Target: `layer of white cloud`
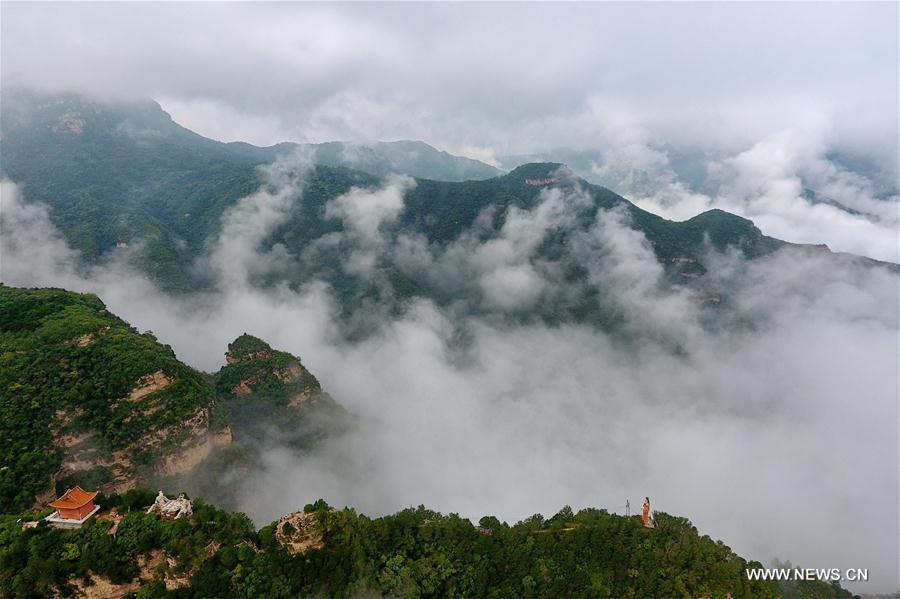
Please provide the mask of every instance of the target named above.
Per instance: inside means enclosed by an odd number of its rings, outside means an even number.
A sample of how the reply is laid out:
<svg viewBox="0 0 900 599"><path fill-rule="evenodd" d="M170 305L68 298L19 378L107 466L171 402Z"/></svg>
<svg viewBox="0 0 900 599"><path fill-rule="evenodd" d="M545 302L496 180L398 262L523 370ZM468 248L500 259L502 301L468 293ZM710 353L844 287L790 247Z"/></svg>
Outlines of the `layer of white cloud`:
<svg viewBox="0 0 900 599"><path fill-rule="evenodd" d="M108 94L165 97L184 123L200 132L268 144L289 139L320 141L409 137L428 140L451 149L471 145L507 153L545 150L559 145L596 146L589 137L605 123L592 120L584 131L581 115L607 113L596 109L596 103L631 106L670 142L746 143L822 112L841 116L834 134L857 148L880 139L879 146L896 146L896 80L897 6L892 4L707 5L531 4L515 8L493 5L305 5L291 4L97 5L75 3L63 5L7 4L3 21L3 81Z"/></svg>
<svg viewBox="0 0 900 599"><path fill-rule="evenodd" d="M476 518L488 512L513 521L536 512L553 513L563 505L617 508L627 499L650 495L657 509L690 517L703 532L723 539L745 556L766 560L774 556L817 567L869 567L875 589L896 589L898 465L898 276L882 268L864 268L828 254L790 251L749 263L728 255L710 256L710 278L729 287L730 316L715 333L700 325L698 305L660 282L660 268L645 240L615 212L600 213L594 226L579 240L577 250L612 307L626 311L637 340L627 344L587 326L502 325L441 310L429 302L417 302L400 316L385 318L367 339L350 343L335 337L334 305L326 286L317 282L296 293L280 287L265 293L247 284L260 237L279 223L271 216L302 200L302 178L284 177L303 170L285 165L263 189L238 203L225 222L241 214L241 223L213 246L212 256L227 244L244 249L214 294L178 299L163 295L121 261L79 274L75 256L51 226L43 208L23 203L11 183L2 187L2 281L13 285L57 285L100 293L110 309L173 346L180 357L207 371L219 367L226 344L245 330L300 356L337 400L360 416L360 426L304 458L284 449L268 452L265 469L247 480L248 490L264 485L270 493L249 492L246 508L260 523L321 496L375 515L419 503ZM565 222L569 203L549 192L535 209L516 212L496 241L464 240L446 250L452 259L426 247L420 259L461 279L479 272L495 282L535 261L521 258L553 223ZM377 237L349 234L340 243L393 256L410 249L409 237L392 243L374 224L390 217L403 185L367 191L384 201L378 215L361 219L359 230ZM350 219L367 192L357 189L334 206ZM522 279L554 275L536 268ZM511 274L513 296L522 287ZM465 330L467 342L459 346L459 330Z"/></svg>

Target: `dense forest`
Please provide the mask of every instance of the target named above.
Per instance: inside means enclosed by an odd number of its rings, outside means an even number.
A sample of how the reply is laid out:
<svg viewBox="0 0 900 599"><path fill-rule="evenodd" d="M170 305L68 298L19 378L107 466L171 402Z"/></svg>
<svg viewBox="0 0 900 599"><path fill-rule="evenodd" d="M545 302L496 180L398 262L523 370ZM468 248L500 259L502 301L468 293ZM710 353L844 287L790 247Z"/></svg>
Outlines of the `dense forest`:
<svg viewBox="0 0 900 599"><path fill-rule="evenodd" d="M22 521L40 514L0 517L0 597L68 596L92 584L135 592L137 597L211 597L384 596L407 597L682 597L739 598L760 597L847 598L852 596L834 584L802 583L782 590L773 582L749 582L743 570L760 564L746 561L723 544L701 534L685 519L657 512L655 530L642 527L640 519L614 515L603 510L587 509L574 513L568 506L549 519L537 514L512 526L486 515L476 525L455 514L443 515L420 506L379 518L369 518L349 508L334 509L321 500L258 531L243 514L228 513L195 499L192 517L167 521L142 509L153 501L153 492L136 490L101 498L101 505L125 516L119 523L109 519L94 520L80 530L62 531L43 524L23 530Z"/></svg>

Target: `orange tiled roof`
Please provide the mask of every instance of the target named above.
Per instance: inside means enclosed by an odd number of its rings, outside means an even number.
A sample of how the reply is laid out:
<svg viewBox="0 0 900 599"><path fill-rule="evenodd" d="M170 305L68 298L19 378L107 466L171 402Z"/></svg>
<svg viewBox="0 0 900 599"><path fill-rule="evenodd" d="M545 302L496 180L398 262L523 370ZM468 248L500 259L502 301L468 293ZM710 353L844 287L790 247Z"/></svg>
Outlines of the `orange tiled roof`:
<svg viewBox="0 0 900 599"><path fill-rule="evenodd" d="M67 490L60 498L49 504L50 507L66 509L76 509L84 505L95 498L98 493L97 491L89 492L83 490L79 485L71 489Z"/></svg>

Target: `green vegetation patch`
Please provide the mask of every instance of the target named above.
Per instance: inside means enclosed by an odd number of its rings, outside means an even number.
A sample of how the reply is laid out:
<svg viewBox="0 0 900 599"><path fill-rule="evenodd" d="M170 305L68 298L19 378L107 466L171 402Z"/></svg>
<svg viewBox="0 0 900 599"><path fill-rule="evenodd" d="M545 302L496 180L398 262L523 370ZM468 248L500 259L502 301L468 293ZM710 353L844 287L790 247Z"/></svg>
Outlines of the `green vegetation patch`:
<svg viewBox="0 0 900 599"><path fill-rule="evenodd" d="M151 433L176 425L203 407L213 404L214 390L202 374L179 362L169 346L161 345L150 332L142 334L108 311L96 296L55 289L19 289L0 285L0 462L0 510L7 511L29 506L36 494L48 489L51 475L60 467L64 449L55 445L54 435L94 432L93 442L99 451L110 452L130 446ZM148 385L145 391L134 393L142 384ZM161 381L155 392L149 385Z"/></svg>

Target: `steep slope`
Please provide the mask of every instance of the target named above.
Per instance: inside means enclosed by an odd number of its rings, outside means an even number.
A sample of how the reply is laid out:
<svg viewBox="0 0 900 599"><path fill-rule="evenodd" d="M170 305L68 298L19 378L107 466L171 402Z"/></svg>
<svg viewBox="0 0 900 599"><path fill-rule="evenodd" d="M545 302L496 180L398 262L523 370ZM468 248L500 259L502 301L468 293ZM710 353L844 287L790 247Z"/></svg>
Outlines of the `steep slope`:
<svg viewBox="0 0 900 599"><path fill-rule="evenodd" d="M502 174L501 170L477 160L447 153L421 141L410 140L366 142L284 143L263 147L241 142L225 143L203 137L179 125L154 100L106 101L75 94L47 94L20 88L3 89L3 147L10 174L29 170L36 165L29 162L28 150L42 149L43 175L53 175L53 167L84 169L91 161L75 165L64 161L74 150L97 149L90 146L102 143L114 158L133 175L154 166L148 162L164 161L167 167L178 170L188 166L204 168L225 165L255 165L273 161L276 157L298 150L304 151L318 164L331 167L348 167L378 176L394 173L445 181L459 181L490 178Z"/></svg>
<svg viewBox="0 0 900 599"><path fill-rule="evenodd" d="M137 265L172 288L188 288L195 283L189 275L189 265L204 239L217 228L222 209L259 187L253 166L266 161L230 152L224 144L209 140L177 125L154 102L98 103L77 95L46 96L23 92L3 92L2 129L2 174L19 184L26 199L48 204L52 221L87 262L95 262L115 250L117 244L143 243Z"/></svg>
<svg viewBox="0 0 900 599"><path fill-rule="evenodd" d="M46 96L28 92L6 90L2 116L2 173L22 186L27 199L49 204L55 224L64 231L70 243L92 260L112 250L118 244L142 239L150 244L143 266L156 275L172 278L180 260L189 259L217 229L223 209L258 188L261 182L253 168L291 150L291 143L261 149L247 144L225 144L204 138L178 125L153 102L102 103L75 95ZM483 181L447 183L427 165L440 164L439 170L471 171L468 160L438 152L421 142L402 141L356 147L336 142L317 146L321 165L336 167L349 165L366 172L366 164L374 164L369 172L377 176L397 171L424 179L409 196L406 222L420 225L430 240L443 241L460 234L488 204L502 208L510 201L527 204L540 189L523 181L549 177L547 167L540 165L521 166L507 176ZM340 169L322 168L311 175L308 187L315 206L358 185L373 185L376 179ZM590 186L601 207L627 201L604 188ZM480 172L486 178L500 171ZM179 250L179 239L187 246Z"/></svg>
<svg viewBox="0 0 900 599"><path fill-rule="evenodd" d="M440 305L455 306L467 314L489 313L500 318L538 319L550 322L590 321L605 327L613 320L596 284L590 281L585 259L578 254L579 240L588 237L602 210L620 209L627 217L627 225L645 236L660 263L669 271L673 283L698 287L700 295L710 295L703 287L703 257L709 249L723 250L731 246L751 259L766 255L787 244L764 235L749 220L715 209L684 222L672 222L645 211L613 192L574 177L561 164L545 163L524 165L503 176L488 180L453 183L421 180L405 191L402 208L394 221L379 226L380 243L389 250L373 253L373 270L359 273L346 266L354 246L333 241L348 238L346 224L329 213L328 206L335 197L309 186L285 223L274 230L264 247L282 246L295 260L279 275L295 287L314 280L327 281L348 315L365 305L383 309L416 297L426 298ZM507 222L517 228L524 218L536 218L547 196L560 193L567 216L531 233L539 238L537 245L523 250L514 258L557 277L555 285L570 292L537 301L518 311L488 304L475 276L434 276L429 266L420 267L403 251L412 245L418 257L449 255L462 259L493 243L505 244ZM375 182L363 188L375 192L381 184Z"/></svg>
<svg viewBox="0 0 900 599"><path fill-rule="evenodd" d="M313 395L321 394L321 388L316 378L303 367L299 359L285 352L274 350L263 341L245 333L229 344L226 354L226 365L216 374L216 385L222 393L235 397L252 397L256 400L266 400L280 406L298 406L311 399Z"/></svg>
<svg viewBox="0 0 900 599"><path fill-rule="evenodd" d="M159 344L150 332L141 334L105 309L99 298L55 289L18 289L0 285L0 438L3 467L0 471L0 505L4 510L17 509L45 499L74 481L100 486L105 491L130 488L150 472L183 472L232 439L222 410L216 406L213 388L202 374L179 362L169 347Z"/></svg>
<svg viewBox="0 0 900 599"><path fill-rule="evenodd" d="M593 223L598 210L621 207L629 212L633 228L645 234L661 262L665 263L677 255L702 252L706 234L713 246L719 249L729 246L741 247L749 257L766 255L785 243L763 235L750 220L719 210L711 210L686 221L678 222L670 221L639 208L625 198L604 187L590 184L574 176L565 165L557 163L534 163L519 166L504 176L484 182L449 183L422 181L407 194L405 210L401 218L405 225L422 230L429 240L448 241L455 239L465 230L472 227L477 217L488 207L497 209L496 227L502 226L508 207L533 208L539 201L544 190L582 191L591 199L584 207L574 208L579 217L575 227L585 227Z"/></svg>

